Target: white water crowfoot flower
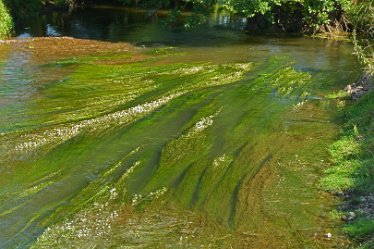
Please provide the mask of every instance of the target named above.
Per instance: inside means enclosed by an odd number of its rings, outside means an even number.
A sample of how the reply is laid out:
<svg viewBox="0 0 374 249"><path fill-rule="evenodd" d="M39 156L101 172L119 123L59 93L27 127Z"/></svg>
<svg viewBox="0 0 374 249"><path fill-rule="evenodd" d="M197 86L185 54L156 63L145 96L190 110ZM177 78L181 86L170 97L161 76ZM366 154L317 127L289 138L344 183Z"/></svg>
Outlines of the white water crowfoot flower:
<svg viewBox="0 0 374 249"><path fill-rule="evenodd" d="M185 136L188 137L190 137L200 132L213 125L214 118L219 115L220 111L221 113L222 108L218 110L214 113L214 114L207 117L204 117L199 120L190 130Z"/></svg>
<svg viewBox="0 0 374 249"><path fill-rule="evenodd" d="M125 110L116 112L88 120L84 120L77 123L69 124L65 126L61 126L38 133L23 135L24 140L28 140L15 146L15 151L20 151L27 152L48 144L55 142L60 143L70 139L83 131L101 131L113 126L120 125L131 122L135 119L141 116L151 112L172 100L184 94L184 92L176 92L164 97L162 97L156 100L132 107Z"/></svg>
<svg viewBox="0 0 374 249"><path fill-rule="evenodd" d="M51 243L64 247L61 243L63 240L65 245L70 247L77 242L77 239L89 242L90 241L94 241L98 239L102 241L110 242L112 234L112 226L119 216L119 212L116 210L111 210L107 205L95 203L91 209L78 213L74 218L48 228L44 232L37 240L36 244L30 248L50 248ZM113 190L110 191L112 194Z"/></svg>
<svg viewBox="0 0 374 249"><path fill-rule="evenodd" d="M122 166L125 160L129 157L137 153L141 148L142 147L137 147L137 148L133 150L128 154L121 159L121 160L115 163L115 165L105 172L104 175L106 177L110 175L115 172L118 168ZM140 164L140 162L139 161L134 164ZM128 171L127 169L126 173Z"/></svg>
<svg viewBox="0 0 374 249"><path fill-rule="evenodd" d="M143 196L140 194L134 194L132 200L132 206L136 206L137 205L143 200Z"/></svg>
<svg viewBox="0 0 374 249"><path fill-rule="evenodd" d="M168 190L166 187L164 187L162 188L157 190L153 192L150 192L148 195L144 196L140 194L134 194L133 197L132 202L132 206L135 207L144 202L149 201L155 200L160 198L166 194Z"/></svg>
<svg viewBox="0 0 374 249"><path fill-rule="evenodd" d="M160 73L160 75L177 75L179 76L190 75L205 71L208 67L210 67L209 65L193 66L189 66L185 65L187 66L173 71L168 72Z"/></svg>
<svg viewBox="0 0 374 249"><path fill-rule="evenodd" d="M116 186L120 189L123 189L124 187L125 182L139 165L141 164L141 161L136 161L131 167L126 170L126 171L117 182Z"/></svg>
<svg viewBox="0 0 374 249"><path fill-rule="evenodd" d="M113 200L117 199L118 195L118 193L116 189L117 188L112 188L110 191L110 195L109 200Z"/></svg>
<svg viewBox="0 0 374 249"><path fill-rule="evenodd" d="M307 101L307 100L299 102L293 106L294 111L295 110L298 110L302 108Z"/></svg>
<svg viewBox="0 0 374 249"><path fill-rule="evenodd" d="M195 129L197 131L203 130L207 127L212 125L213 123L213 119L210 117L205 118L205 116L202 120L197 123L196 122Z"/></svg>
<svg viewBox="0 0 374 249"><path fill-rule="evenodd" d="M219 168L223 168L229 165L232 161L232 159L228 156L225 154L223 154L223 155L215 159L214 160L212 164L214 169Z"/></svg>

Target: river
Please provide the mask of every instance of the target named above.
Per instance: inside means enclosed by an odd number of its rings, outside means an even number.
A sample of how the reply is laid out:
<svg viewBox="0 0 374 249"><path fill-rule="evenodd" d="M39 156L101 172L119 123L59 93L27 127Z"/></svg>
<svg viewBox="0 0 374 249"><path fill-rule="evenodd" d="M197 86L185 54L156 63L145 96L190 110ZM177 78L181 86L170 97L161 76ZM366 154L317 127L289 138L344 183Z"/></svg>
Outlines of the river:
<svg viewBox="0 0 374 249"><path fill-rule="evenodd" d="M339 201L319 189L318 182L322 173L330 164L326 148L340 134L336 115L346 102L327 97L355 79L359 73L359 66L353 54L353 45L345 42L280 35L252 35L240 30L243 20L214 15L207 24L190 31L162 25L162 15L157 22L148 20L140 10L101 7L92 9L79 9L71 13L51 12L28 20L17 26L15 39L0 44L0 248L269 248L343 248L348 242L329 213ZM332 238L326 238L325 233L332 233Z"/></svg>

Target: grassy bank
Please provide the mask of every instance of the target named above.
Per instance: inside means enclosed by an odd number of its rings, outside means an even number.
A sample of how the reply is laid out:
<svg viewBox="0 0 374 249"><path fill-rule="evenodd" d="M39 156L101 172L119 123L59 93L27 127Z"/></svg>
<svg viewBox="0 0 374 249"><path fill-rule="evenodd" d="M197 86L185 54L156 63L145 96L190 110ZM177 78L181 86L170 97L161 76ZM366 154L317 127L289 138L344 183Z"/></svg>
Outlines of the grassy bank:
<svg viewBox="0 0 374 249"><path fill-rule="evenodd" d="M326 175L321 182L321 186L326 190L342 196L345 200L337 212L340 219L346 223L344 229L347 234L352 238L357 248L363 249L374 248L374 145L374 92L370 91L344 110L343 109L342 118L344 122L342 133L339 139L328 148L334 166L325 171ZM373 85L373 77L369 77L365 84L371 86Z"/></svg>
<svg viewBox="0 0 374 249"><path fill-rule="evenodd" d="M3 38L9 36L11 32L13 25L11 16L9 14L8 10L2 0L0 0L0 38Z"/></svg>

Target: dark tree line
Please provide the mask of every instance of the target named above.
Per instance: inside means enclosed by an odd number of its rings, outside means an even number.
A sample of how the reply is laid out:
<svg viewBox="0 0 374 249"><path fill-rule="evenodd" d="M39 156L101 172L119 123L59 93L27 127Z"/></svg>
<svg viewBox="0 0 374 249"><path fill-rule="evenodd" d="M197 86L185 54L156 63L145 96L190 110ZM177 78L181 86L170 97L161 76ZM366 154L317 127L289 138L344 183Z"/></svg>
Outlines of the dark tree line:
<svg viewBox="0 0 374 249"><path fill-rule="evenodd" d="M95 3L105 3L129 6L148 9L154 13L161 9L170 9L169 20L174 21L182 11L187 10L192 13L186 20L186 27L192 28L206 21L206 16L212 12L213 8L218 8L231 14L247 18L248 22L247 28L251 30L258 30L275 29L279 31L294 32L325 32L346 31L350 32L355 29L360 33L373 36L374 30L374 0L0 0L6 5L14 19L17 19L35 13L43 9L53 7L60 7L73 8L82 5L87 5ZM5 15L6 10L4 10L2 15Z"/></svg>

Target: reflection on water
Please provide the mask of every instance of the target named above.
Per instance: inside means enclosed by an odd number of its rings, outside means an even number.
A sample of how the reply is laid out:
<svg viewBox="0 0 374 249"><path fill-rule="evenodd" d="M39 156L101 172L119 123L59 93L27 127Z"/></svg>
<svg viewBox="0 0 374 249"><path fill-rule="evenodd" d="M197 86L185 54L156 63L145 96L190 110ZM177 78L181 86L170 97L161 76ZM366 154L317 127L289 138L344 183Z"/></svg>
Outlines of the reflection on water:
<svg viewBox="0 0 374 249"><path fill-rule="evenodd" d="M97 7L86 9L78 9L70 13L66 12L49 12L38 17L34 17L26 20L23 23L16 26L17 37L22 38L27 37L52 36L71 36L77 38L102 40L117 41L127 41L136 43L145 42L159 42L171 44L182 43L191 41L191 39L186 40L184 36L189 36L189 33L182 32L183 28L181 24L179 27L173 27L173 33L168 25L163 25L163 21L166 16L166 12L159 13L157 20L150 20L142 10L134 10L123 8L113 8ZM246 21L244 18L230 16L223 13L214 13L205 26L219 26L221 28L237 30L241 30L245 27ZM204 26L203 30L197 31L200 36L194 37L203 40L207 38L203 35L206 30ZM145 26L151 29L144 30Z"/></svg>
<svg viewBox="0 0 374 249"><path fill-rule="evenodd" d="M26 248L33 244L37 248L115 248L119 246L157 248L334 248L347 242L337 236L327 240L323 235L327 232L338 233L335 223L329 220L328 213L334 203L330 196L320 193L316 187L320 172L328 166L325 148L337 134L339 128L332 119L338 107L336 101L323 98L327 93L340 88L356 77L358 72L351 45L346 43L291 37L271 37L249 36L231 29L231 24L242 25L243 21L217 15L208 25L190 32L168 29L163 25L147 21L141 12L116 9L85 9L68 14L52 12L18 27L19 38L29 36L69 36L91 40L63 38L20 39L0 46L0 211L0 248ZM120 41L130 42L141 46L133 47Z"/></svg>

